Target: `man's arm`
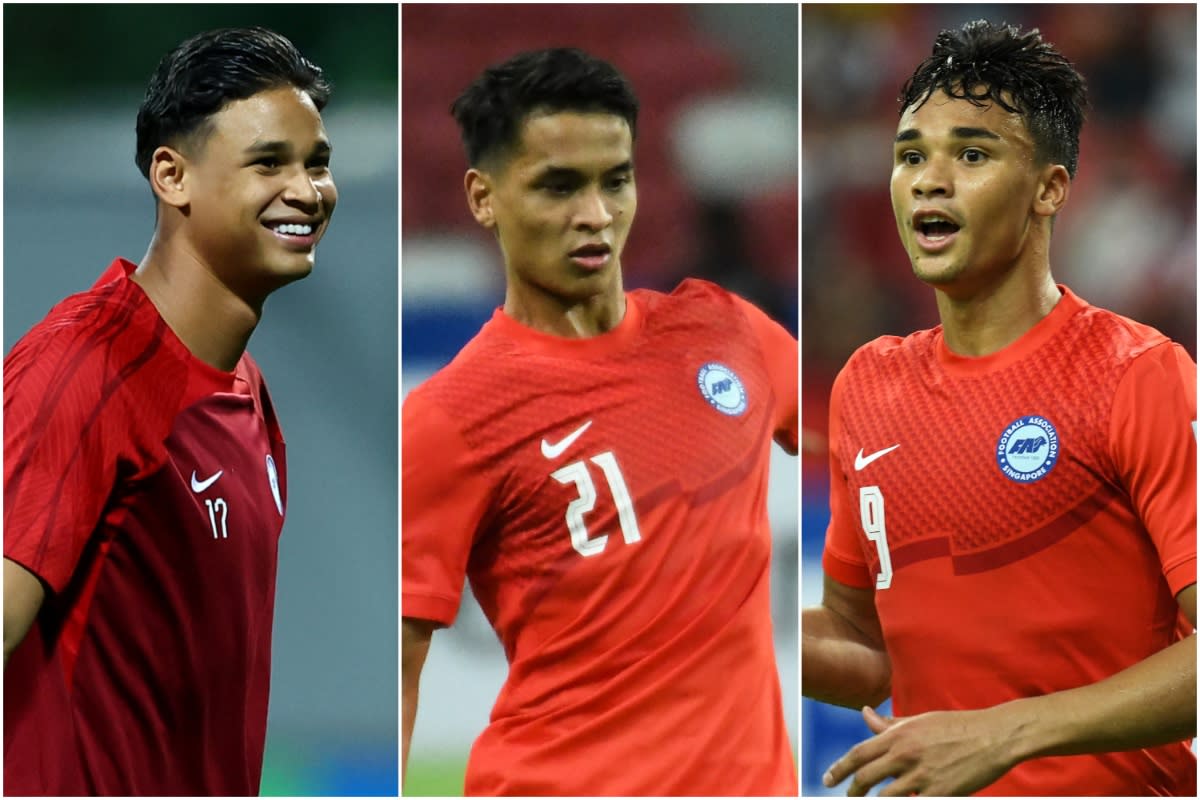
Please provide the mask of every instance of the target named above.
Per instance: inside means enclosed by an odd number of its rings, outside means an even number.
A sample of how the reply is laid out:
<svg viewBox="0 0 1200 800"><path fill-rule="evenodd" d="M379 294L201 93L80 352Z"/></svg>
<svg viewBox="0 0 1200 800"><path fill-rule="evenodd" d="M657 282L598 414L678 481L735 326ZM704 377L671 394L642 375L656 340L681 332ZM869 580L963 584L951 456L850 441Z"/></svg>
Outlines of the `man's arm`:
<svg viewBox="0 0 1200 800"><path fill-rule="evenodd" d="M41 582L36 576L14 561L5 558L3 575L4 585L3 612L4 661L6 665L11 654L24 638L36 618L44 600L45 590Z"/></svg>
<svg viewBox="0 0 1200 800"><path fill-rule="evenodd" d="M1114 675L1093 684L1037 697L1023 698L982 710L928 713L905 719L887 720L864 708L864 716L875 737L855 746L831 767L824 780L829 787L855 774L848 795L861 796L889 775L897 778L880 796L906 796L916 792L933 795L963 795L987 786L1021 761L1037 757L1131 750L1182 741L1196 734L1196 637L1190 636ZM1182 611L1194 628L1196 616L1194 583L1176 595Z"/></svg>
<svg viewBox="0 0 1200 800"><path fill-rule="evenodd" d="M417 709L418 699L419 678L428 652L435 624L431 621L405 617L402 621L402 664L401 671L403 688L402 701L403 728L402 735L402 772L407 775L407 762Z"/></svg>
<svg viewBox="0 0 1200 800"><path fill-rule="evenodd" d="M853 588L825 576L822 606L804 609L802 613L802 691L804 695L823 702L854 708L878 705L890 695L891 668L874 602L874 590Z"/></svg>

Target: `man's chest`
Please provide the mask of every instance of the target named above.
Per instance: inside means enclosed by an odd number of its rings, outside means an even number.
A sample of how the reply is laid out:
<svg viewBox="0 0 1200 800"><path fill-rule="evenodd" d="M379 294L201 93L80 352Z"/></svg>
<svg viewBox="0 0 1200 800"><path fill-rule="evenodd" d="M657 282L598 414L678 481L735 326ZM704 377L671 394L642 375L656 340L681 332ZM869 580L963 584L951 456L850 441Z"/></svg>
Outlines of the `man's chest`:
<svg viewBox="0 0 1200 800"><path fill-rule="evenodd" d="M861 532L860 543L881 577L913 561L950 556L958 572L992 568L1042 548L1074 529L1068 522L1118 490L1107 447L1108 408L1103 392L1091 394L1060 381L1012 381L1003 376L973 380L892 380L888 386L849 386L842 401L836 447L848 494L849 512Z"/></svg>
<svg viewBox="0 0 1200 800"><path fill-rule="evenodd" d="M265 421L247 397L222 394L205 400L179 414L165 443L166 461L160 469L125 495L109 519L120 518L114 547L138 552L149 570L169 572L187 565L216 586L232 589L241 581L274 574L276 548L286 508L286 459L283 443L271 437Z"/></svg>
<svg viewBox="0 0 1200 800"><path fill-rule="evenodd" d="M491 529L553 550L568 539L575 554L589 557L611 546L609 540L639 541L648 520L671 505L696 509L734 489L759 468L770 443L775 397L758 353L745 342L707 337L667 337L625 359L589 362L549 359L514 366L502 382L521 389L495 399L494 411L482 417L467 440L488 451L484 458L496 480L497 500Z"/></svg>

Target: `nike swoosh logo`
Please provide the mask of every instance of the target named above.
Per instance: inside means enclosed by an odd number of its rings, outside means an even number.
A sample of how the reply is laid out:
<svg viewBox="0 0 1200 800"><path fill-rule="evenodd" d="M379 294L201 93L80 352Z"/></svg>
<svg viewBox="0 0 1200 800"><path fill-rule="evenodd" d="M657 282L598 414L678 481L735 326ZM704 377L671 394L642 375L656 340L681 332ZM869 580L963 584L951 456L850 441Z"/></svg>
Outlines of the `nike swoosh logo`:
<svg viewBox="0 0 1200 800"><path fill-rule="evenodd" d="M191 488L193 492L198 493L203 492L220 478L223 473L223 469L203 481L198 481L195 469L191 476Z"/></svg>
<svg viewBox="0 0 1200 800"><path fill-rule="evenodd" d="M876 460L898 448L901 444L897 444L892 446L872 453L864 457L863 452L861 448L856 456L854 465L855 471L860 471Z"/></svg>
<svg viewBox="0 0 1200 800"><path fill-rule="evenodd" d="M593 421L589 420L580 427L556 444L552 444L543 438L541 442L541 453L547 459L555 459L564 453L591 425Z"/></svg>

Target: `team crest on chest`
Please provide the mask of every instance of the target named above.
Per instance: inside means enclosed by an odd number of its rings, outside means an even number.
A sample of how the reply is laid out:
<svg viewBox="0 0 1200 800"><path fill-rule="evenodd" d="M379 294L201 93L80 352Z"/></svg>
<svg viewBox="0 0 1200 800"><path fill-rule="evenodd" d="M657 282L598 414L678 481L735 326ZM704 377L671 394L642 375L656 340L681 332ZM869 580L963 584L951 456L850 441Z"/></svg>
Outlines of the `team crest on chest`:
<svg viewBox="0 0 1200 800"><path fill-rule="evenodd" d="M1017 419L1005 427L997 443L996 454L998 467L1005 476L1018 483L1031 483L1043 479L1056 464L1059 453L1059 440L1055 426L1047 419L1039 415L1029 415Z"/></svg>
<svg viewBox="0 0 1200 800"><path fill-rule="evenodd" d="M714 408L726 415L735 416L743 414L747 407L747 397L743 383L734 371L728 367L717 362L708 362L701 367L697 376L697 382L700 393Z"/></svg>

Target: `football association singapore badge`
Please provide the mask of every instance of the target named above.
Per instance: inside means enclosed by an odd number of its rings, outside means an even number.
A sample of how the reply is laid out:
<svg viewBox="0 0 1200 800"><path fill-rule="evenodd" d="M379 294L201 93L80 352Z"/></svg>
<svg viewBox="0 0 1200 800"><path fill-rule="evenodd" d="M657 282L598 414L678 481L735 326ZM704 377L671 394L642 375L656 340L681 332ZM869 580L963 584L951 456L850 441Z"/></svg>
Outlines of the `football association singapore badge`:
<svg viewBox="0 0 1200 800"><path fill-rule="evenodd" d="M746 410L747 404L746 392L740 379L731 369L717 362L711 362L702 366L698 372L697 381L699 391L709 403L721 413L732 416L740 415Z"/></svg>
<svg viewBox="0 0 1200 800"><path fill-rule="evenodd" d="M1031 415L1019 418L1006 427L998 441L996 455L999 468L1006 477L1018 483L1031 483L1044 478L1056 464L1059 453L1059 443L1057 431L1051 422L1042 416Z"/></svg>

